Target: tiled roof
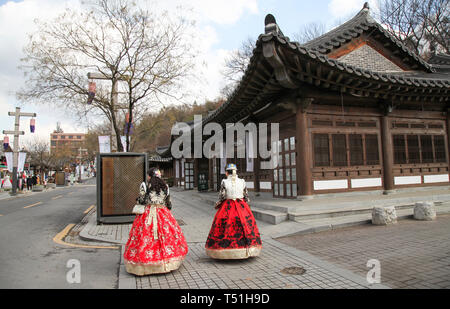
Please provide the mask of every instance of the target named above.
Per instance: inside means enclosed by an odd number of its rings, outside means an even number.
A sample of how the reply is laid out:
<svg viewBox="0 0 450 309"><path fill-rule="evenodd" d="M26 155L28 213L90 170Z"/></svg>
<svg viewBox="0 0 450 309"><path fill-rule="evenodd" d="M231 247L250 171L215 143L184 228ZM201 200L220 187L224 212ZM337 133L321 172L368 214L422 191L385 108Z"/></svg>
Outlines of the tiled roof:
<svg viewBox="0 0 450 309"><path fill-rule="evenodd" d="M240 82L226 102L203 119L203 125L210 122L216 122L223 125L227 122L238 122L277 100L287 90L294 90L306 85L337 93L348 93L352 95L384 99L431 101L444 105L448 104L450 88L450 75L439 72L434 72L431 66L422 59L410 51L400 42L391 36L377 23L368 15L368 10L365 8L350 21L311 42L301 45L297 42L291 42L280 30L273 16L269 14L266 18L266 33L259 36L248 66ZM425 69L421 71L410 71L393 73L377 72L346 64L338 60L329 58L325 52L331 48L335 48L368 30L371 27L375 27Z"/></svg>
<svg viewBox="0 0 450 309"><path fill-rule="evenodd" d="M436 72L446 73L449 74L450 72L450 55L446 54L434 54L428 61Z"/></svg>
<svg viewBox="0 0 450 309"><path fill-rule="evenodd" d="M356 15L348 21L326 33L302 45L303 47L317 51L323 54L327 54L356 38L364 34L372 36L380 34L383 38L389 42L392 49L398 49L402 51L404 55L408 57L411 63L415 62L416 65L431 72L432 68L430 65L412 51L404 44L392 35L370 15L370 10L366 2L363 9Z"/></svg>

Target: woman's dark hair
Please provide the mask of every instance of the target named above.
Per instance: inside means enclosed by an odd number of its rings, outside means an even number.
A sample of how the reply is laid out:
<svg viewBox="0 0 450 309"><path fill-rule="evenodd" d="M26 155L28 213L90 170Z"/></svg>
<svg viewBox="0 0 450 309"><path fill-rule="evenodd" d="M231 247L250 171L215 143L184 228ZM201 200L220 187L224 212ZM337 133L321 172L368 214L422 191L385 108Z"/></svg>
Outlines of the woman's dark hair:
<svg viewBox="0 0 450 309"><path fill-rule="evenodd" d="M167 191L167 186L163 179L162 179L159 177L157 177L155 172L159 169L155 168L150 168L150 171L149 169L148 174L151 178L149 184L150 182L150 186L149 187L151 191L155 191L158 195L162 191L167 195L168 189Z"/></svg>

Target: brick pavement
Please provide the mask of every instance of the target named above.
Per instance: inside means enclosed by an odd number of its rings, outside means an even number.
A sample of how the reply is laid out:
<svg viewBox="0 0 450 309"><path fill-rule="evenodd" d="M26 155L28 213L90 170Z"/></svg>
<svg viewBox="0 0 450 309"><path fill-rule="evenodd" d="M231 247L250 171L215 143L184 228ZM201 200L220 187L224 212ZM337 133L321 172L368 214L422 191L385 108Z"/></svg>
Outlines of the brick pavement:
<svg viewBox="0 0 450 309"><path fill-rule="evenodd" d="M315 257L307 253L281 243L271 238L273 231L273 225L258 221L263 243L263 249L261 255L252 259L233 261L213 260L206 255L204 245L216 210L212 206L194 197L190 193L186 192L172 192L173 200L173 214L175 218L184 222L181 227L189 245L189 252L180 269L172 273L139 277L126 273L122 263L119 279L119 288L160 289L170 289L175 288L198 289L288 289L353 288L357 289L366 288L387 288L378 284L369 285L364 276L357 275L349 271ZM288 267L302 267L307 271L301 275L283 274L282 270ZM123 238L122 243L127 240Z"/></svg>
<svg viewBox="0 0 450 309"><path fill-rule="evenodd" d="M376 226L370 225L354 227L306 235L301 235L279 238L279 241L307 252L317 257L345 268L357 274L365 276L367 272L366 262L370 259L378 259L381 264L381 283L394 288L450 288L450 215L441 215L434 221L403 220L393 226Z"/></svg>

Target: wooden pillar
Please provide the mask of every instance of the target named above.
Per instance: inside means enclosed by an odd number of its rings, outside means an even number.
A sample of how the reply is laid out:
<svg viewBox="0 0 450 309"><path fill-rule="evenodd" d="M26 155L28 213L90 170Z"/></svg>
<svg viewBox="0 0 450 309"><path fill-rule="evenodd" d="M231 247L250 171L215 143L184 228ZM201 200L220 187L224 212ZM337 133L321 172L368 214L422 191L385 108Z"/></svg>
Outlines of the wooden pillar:
<svg viewBox="0 0 450 309"><path fill-rule="evenodd" d="M312 98L301 98L297 100L296 123L296 155L297 177L298 188L297 199L304 200L313 198L312 175L311 167L312 165L312 149L310 135L308 129L308 122L306 109L312 102Z"/></svg>
<svg viewBox="0 0 450 309"><path fill-rule="evenodd" d="M390 119L388 115L383 115L381 118L381 132L382 144L383 166L383 174L384 190L383 194L389 194L394 192L393 164L394 163L393 154L393 145L391 132L390 127Z"/></svg>
<svg viewBox="0 0 450 309"><path fill-rule="evenodd" d="M212 160L214 159L208 159L208 191L212 191L213 187L213 164Z"/></svg>
<svg viewBox="0 0 450 309"><path fill-rule="evenodd" d="M254 149L254 155L256 152L256 158L254 158L253 163L253 171L254 187L254 191L257 196L259 196L260 188L260 181L259 177L260 173L260 169L259 148L259 133L257 130L256 136L253 137L256 138L256 149Z"/></svg>
<svg viewBox="0 0 450 309"><path fill-rule="evenodd" d="M198 183L199 167L199 161L200 159L195 158L194 160L193 158L194 177L194 188L198 188Z"/></svg>
<svg viewBox="0 0 450 309"><path fill-rule="evenodd" d="M179 162L179 187L183 186L182 185L182 181L183 177L182 172L183 168L182 165L184 164L182 159L180 159Z"/></svg>

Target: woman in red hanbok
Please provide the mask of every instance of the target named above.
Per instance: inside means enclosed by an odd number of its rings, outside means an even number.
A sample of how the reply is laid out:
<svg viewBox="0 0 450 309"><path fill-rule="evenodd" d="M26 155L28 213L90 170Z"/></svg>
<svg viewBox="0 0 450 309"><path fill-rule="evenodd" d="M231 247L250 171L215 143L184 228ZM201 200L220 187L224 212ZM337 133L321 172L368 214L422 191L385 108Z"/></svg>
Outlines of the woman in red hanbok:
<svg viewBox="0 0 450 309"><path fill-rule="evenodd" d="M178 269L188 252L188 247L184 236L180 227L170 211L171 207L168 185L161 179L160 171L154 168L149 171L148 177L149 181L146 187L141 187L141 191L137 200L139 204L146 205L142 214L137 214L129 234L129 238L125 246L124 259L126 270L130 273L140 276L144 275L166 273Z"/></svg>
<svg viewBox="0 0 450 309"><path fill-rule="evenodd" d="M222 180L221 187L219 194L219 200L214 208L219 209L214 218L205 246L207 255L216 259L243 259L258 256L261 250L262 244L258 228L254 217L248 204L249 200L245 180L237 177L236 172L236 166L233 164L228 164L226 171L226 179Z"/></svg>

